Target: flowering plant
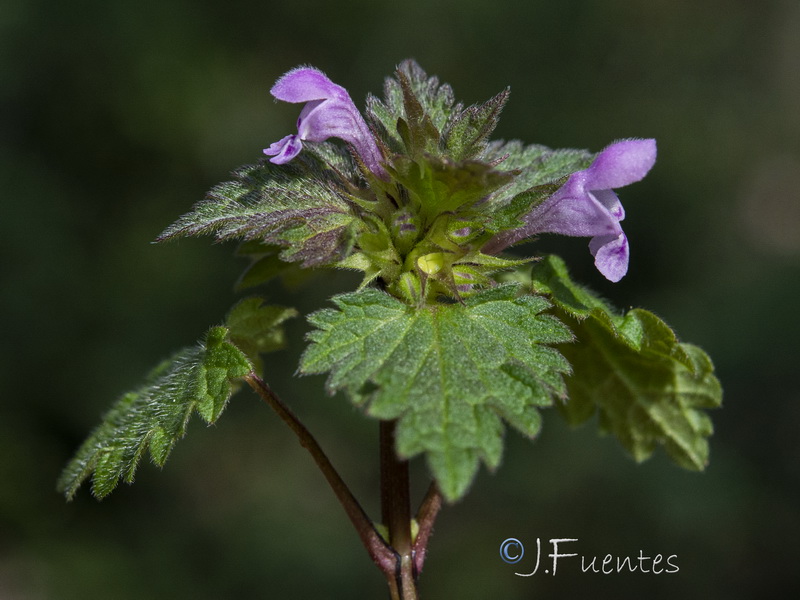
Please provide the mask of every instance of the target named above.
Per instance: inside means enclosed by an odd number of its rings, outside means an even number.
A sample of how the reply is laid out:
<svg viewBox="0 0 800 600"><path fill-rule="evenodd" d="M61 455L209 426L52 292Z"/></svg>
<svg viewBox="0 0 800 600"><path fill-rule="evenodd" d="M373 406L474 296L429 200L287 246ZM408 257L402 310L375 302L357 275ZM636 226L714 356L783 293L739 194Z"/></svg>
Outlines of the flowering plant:
<svg viewBox="0 0 800 600"><path fill-rule="evenodd" d="M672 330L654 314L638 308L623 314L571 279L560 257L504 255L505 249L547 233L587 237L597 269L616 283L628 272L629 243L620 225L625 213L614 190L643 179L656 161L656 142L650 138L615 141L599 153L489 140L509 93L507 89L480 106L456 104L451 89L406 60L386 82L383 100L369 95L363 117L346 90L312 67L290 70L271 89L275 99L303 104L295 132L265 148L266 159L241 168L157 238L161 241L210 233L218 240L241 239L238 252L252 261L239 283L242 289L262 286L300 270L352 269L364 273L358 290L331 297L332 306L306 316L312 327L299 367L300 374L327 374L327 393L341 392L380 428L381 522L372 523L308 430L266 383L269 373L259 355L280 349L284 342L283 322L298 315L293 308L266 305L258 295L243 299L198 343L159 365L140 388L121 397L65 469L59 484L69 498L89 476L96 497L108 495L121 479L131 483L140 458L148 451L156 465L163 465L194 412L213 424L244 381L291 427L328 480L373 560L385 574L393 598L414 598L434 521L444 501L455 502L466 493L481 463L494 470L500 463L506 424L533 439L541 429L542 409L552 407L572 424L597 416L602 430L612 433L639 462L661 445L676 463L697 471L706 465L711 422L703 410L721 405L721 389L708 356L696 346L679 342ZM415 516L411 512L407 461L424 456L432 483Z"/></svg>

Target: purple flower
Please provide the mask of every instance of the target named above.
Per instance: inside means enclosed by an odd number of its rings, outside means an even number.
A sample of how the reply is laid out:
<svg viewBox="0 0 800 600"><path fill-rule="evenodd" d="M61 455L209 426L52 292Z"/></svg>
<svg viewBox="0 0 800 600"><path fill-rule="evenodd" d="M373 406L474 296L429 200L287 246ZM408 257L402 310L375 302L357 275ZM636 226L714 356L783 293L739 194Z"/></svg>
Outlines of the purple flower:
<svg viewBox="0 0 800 600"><path fill-rule="evenodd" d="M620 141L612 144L598 154L592 164L586 169L573 173L562 187L525 217L526 226L499 236L490 241L484 251L497 252L513 243L540 233L554 233L572 236L591 237L589 248L595 259L595 265L606 278L613 282L619 281L627 273L629 258L628 241L620 225L625 215L622 205L613 189L639 181L650 171L656 159L656 143L654 139Z"/></svg>
<svg viewBox="0 0 800 600"><path fill-rule="evenodd" d="M279 79L271 89L271 93L276 99L292 103L306 103L301 112L297 122L298 133L285 137L264 150L265 155L274 156L269 161L278 164L283 164L293 159L301 150L303 141L320 142L332 137L337 137L351 144L365 164L372 172L381 177L386 175L381 163L383 158L366 123L344 88L334 83L321 71L308 67L301 67L288 72Z"/></svg>

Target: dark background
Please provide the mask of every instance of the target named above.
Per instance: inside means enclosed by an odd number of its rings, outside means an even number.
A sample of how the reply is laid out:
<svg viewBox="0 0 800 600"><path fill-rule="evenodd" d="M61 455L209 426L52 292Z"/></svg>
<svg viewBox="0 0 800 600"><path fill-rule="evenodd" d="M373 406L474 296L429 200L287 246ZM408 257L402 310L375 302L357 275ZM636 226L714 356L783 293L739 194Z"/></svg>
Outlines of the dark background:
<svg viewBox="0 0 800 600"><path fill-rule="evenodd" d="M638 467L612 439L597 437L593 424L572 432L549 410L541 437L532 444L509 432L504 463L494 476L482 471L468 497L441 514L420 586L425 598L754 598L797 592L800 391L797 382L799 324L795 299L800 291L800 5L795 1L568 0L272 2L162 0L158 2L4 0L0 6L1 365L0 444L0 599L128 599L383 598L386 587L311 461L276 417L249 392L237 396L218 425L206 429L197 418L163 471L143 463L135 486L123 486L100 504L84 489L69 505L53 490L58 472L114 399L175 348L191 344L235 302L232 285L244 265L226 248L199 239L159 246L149 242L236 166L258 159L262 148L292 131L298 107L274 104L267 91L278 76L298 64L312 64L349 89L358 106L406 56L452 84L461 101L478 103L510 85L513 93L495 136L597 151L616 138L657 137L660 157L647 180L621 191L632 252L631 272L619 285L608 284L594 269L583 239L544 242L567 256L575 276L622 306L647 306L712 355L725 390L725 408L716 412L710 468L702 475L683 471L659 454ZM320 378L292 378L305 328L301 319L288 328L296 341L267 365L268 378L313 430L371 514L377 516L376 425L359 416L342 397L323 397ZM561 562L557 576L514 577L532 563L509 567L498 558L499 542L513 535L535 550L535 538L579 538L571 550L589 556L677 555L679 574L582 574L576 560ZM333 289L271 294L271 298L312 311ZM352 288L353 277L331 276L336 289ZM417 496L424 492L425 468L417 464Z"/></svg>

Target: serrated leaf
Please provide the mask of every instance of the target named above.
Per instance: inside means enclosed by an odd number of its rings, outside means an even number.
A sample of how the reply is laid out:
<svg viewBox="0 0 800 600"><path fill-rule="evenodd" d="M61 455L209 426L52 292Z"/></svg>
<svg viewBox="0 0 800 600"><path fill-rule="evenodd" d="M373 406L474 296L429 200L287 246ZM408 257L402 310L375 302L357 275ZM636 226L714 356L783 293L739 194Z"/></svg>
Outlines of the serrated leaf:
<svg viewBox="0 0 800 600"><path fill-rule="evenodd" d="M518 141L505 142L500 141L490 143L482 153L481 160L493 166L496 171L509 174L512 178L509 183L493 192L487 199L482 211L487 215L485 229L493 234L517 228L523 225L522 217L530 212L539 204L556 192L566 181L567 176L590 165L595 156L587 151L567 149L555 150L539 145L524 146Z"/></svg>
<svg viewBox="0 0 800 600"><path fill-rule="evenodd" d="M561 181L554 183L535 186L516 195L506 202L500 204L494 200L490 201L485 209L488 217L484 226L486 231L494 234L524 226L523 216L530 213L533 209L552 195L561 187Z"/></svg>
<svg viewBox="0 0 800 600"><path fill-rule="evenodd" d="M443 134L445 152L453 159L457 161L477 158L486 148L488 138L497 126L500 114L510 94L510 89L508 88L502 92L481 105L467 107L451 120Z"/></svg>
<svg viewBox="0 0 800 600"><path fill-rule="evenodd" d="M396 77L386 79L384 87L384 97L382 101L371 95L367 99L366 118L386 146L395 153L401 153L404 149L415 154L422 149L434 150L445 124L455 112L460 112L462 106L454 104L453 92L449 85L439 83L438 77L429 77L415 61L407 60L398 66ZM411 142L412 148L407 148L407 142ZM405 127L405 133L400 132Z"/></svg>
<svg viewBox="0 0 800 600"><path fill-rule="evenodd" d="M286 342L284 329L280 326L287 320L298 315L296 309L273 305L265 305L262 298L250 297L244 299L232 308L226 319L226 324L231 342L246 355L253 365L256 372L260 373L262 369L260 354L275 351L284 347Z"/></svg>
<svg viewBox="0 0 800 600"><path fill-rule="evenodd" d="M343 181L357 181L360 175L358 167L349 149L336 144L327 142L317 143L304 141L304 150L316 158L317 170L321 164L326 169L333 171L325 177L333 177L334 180Z"/></svg>
<svg viewBox="0 0 800 600"><path fill-rule="evenodd" d="M547 294L555 305L572 317L581 320L589 316L593 309L600 309L597 313L598 318L607 318L609 322L615 317L614 311L600 298L586 288L573 282L570 277L565 263L560 257L553 255L547 255L535 264L529 279L534 293Z"/></svg>
<svg viewBox="0 0 800 600"><path fill-rule="evenodd" d="M315 329L307 336L311 342L301 359L301 373L330 373L326 385L330 393L341 390L376 419L397 420L397 451L407 458L423 453L445 496L452 501L462 496L476 473L480 459L492 469L498 465L502 451L503 420L531 437L539 430L538 407L551 405L553 398L564 394L563 374L568 372L569 364L549 345L570 340L571 332L552 316L541 314L549 305L541 296L518 295L519 286L505 285L481 292L459 304L441 304L415 309L374 288L333 298L337 308L322 310L308 317Z"/></svg>
<svg viewBox="0 0 800 600"><path fill-rule="evenodd" d="M490 200L493 211L512 202L516 197L518 204L522 199L517 196L530 193L540 186L557 183L563 178L579 170L587 168L596 155L585 150L573 149L560 149L556 150L540 145L523 145L520 141L514 140L509 142L495 141L488 144L479 159L493 165L497 170L516 174L513 181L493 194Z"/></svg>
<svg viewBox="0 0 800 600"><path fill-rule="evenodd" d="M207 335L205 345L205 352L201 362L197 369L195 394L198 398L196 409L202 418L209 424L214 422L218 418L230 397L233 391L232 384L233 380L243 377L253 371L253 365L241 350L227 341L229 332L226 327L213 327Z"/></svg>
<svg viewBox="0 0 800 600"><path fill-rule="evenodd" d="M131 483L140 459L148 449L154 462L162 467L174 445L185 433L189 417L196 410L206 422L213 423L220 415L234 390L234 381L250 373L252 366L246 356L227 340L228 329L216 326L210 330L202 343L195 347L185 349L160 365L151 373L145 385L133 392L124 395L105 416L101 424L84 443L62 473L58 486L71 499L84 480L93 475L92 492L99 498L106 496L115 488L120 479Z"/></svg>
<svg viewBox="0 0 800 600"><path fill-rule="evenodd" d="M429 224L440 214L470 207L487 196L493 191L508 183L512 178L510 174L497 171L487 164L475 161L463 161L457 162L429 157L418 162L407 160L396 160L392 172L396 179L408 189L410 197L425 226Z"/></svg>
<svg viewBox="0 0 800 600"><path fill-rule="evenodd" d="M440 129L435 126L431 118L417 96L417 92L405 70L401 68L397 72L397 76L400 83L403 99L403 110L404 116L398 119L397 128L404 143L409 156L416 157L426 152L437 150L441 135Z"/></svg>
<svg viewBox="0 0 800 600"><path fill-rule="evenodd" d="M419 64L412 60L405 60L398 67L398 82L401 74L407 80L409 89L435 128L440 131L444 128L445 124L454 112L459 112L461 107L454 102L454 94L450 85L439 81L438 77L428 75ZM392 98L398 98L395 92Z"/></svg>
<svg viewBox="0 0 800 600"><path fill-rule="evenodd" d="M304 267L335 263L347 253L352 242L353 230L358 221L348 201L347 182L336 171L327 167L313 152L304 153L290 164L278 166L264 160L255 165L244 166L234 172L234 180L217 185L193 209L164 231L156 240L163 241L179 237L213 234L218 240L238 239L253 240L284 247L280 255L283 260L301 262Z"/></svg>
<svg viewBox="0 0 800 600"><path fill-rule="evenodd" d="M658 445L664 446L669 456L682 467L697 470L703 469L708 461L708 438L713 430L710 419L701 409L720 407L722 398L722 390L708 355L696 346L679 342L673 331L658 317L643 309L634 309L620 316L600 299L570 280L563 262L555 257L548 257L533 268L533 286L537 291L549 294L563 320L569 323L577 337L577 343L559 347L572 365L574 373L566 379L570 399L561 409L569 422L580 423L597 412L601 429L614 435L638 462L647 459Z"/></svg>

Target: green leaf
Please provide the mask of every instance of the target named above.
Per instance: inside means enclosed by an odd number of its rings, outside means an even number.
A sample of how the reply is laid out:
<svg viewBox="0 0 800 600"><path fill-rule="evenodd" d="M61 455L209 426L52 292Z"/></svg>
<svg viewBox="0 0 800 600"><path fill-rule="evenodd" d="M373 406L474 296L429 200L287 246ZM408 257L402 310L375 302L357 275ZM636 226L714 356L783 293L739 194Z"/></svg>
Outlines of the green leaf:
<svg viewBox="0 0 800 600"><path fill-rule="evenodd" d="M289 263L280 259L279 254L282 249L278 246L263 243L257 240L242 242L236 250L236 255L249 258L250 263L240 277L235 286L237 292L262 285L277 277L287 279L293 276L296 277L301 272L296 263Z"/></svg>
<svg viewBox="0 0 800 600"><path fill-rule="evenodd" d="M447 127L443 135L445 149L450 158L457 161L477 158L487 147L486 141L496 127L502 110L509 97L510 89L508 88L482 105L468 107L453 118Z"/></svg>
<svg viewBox="0 0 800 600"><path fill-rule="evenodd" d="M573 282L570 277L565 263L560 257L553 255L546 255L534 266L532 274L527 277L534 293L546 294L559 309L576 319L582 320L589 316L593 309L599 309L596 315L607 315L598 317L611 321L615 313L608 304L588 289Z"/></svg>
<svg viewBox="0 0 800 600"><path fill-rule="evenodd" d="M156 240L161 241L182 237L212 234L219 240L237 239L254 240L283 247L281 260L301 262L304 267L332 264L342 259L349 251L358 222L349 193L350 184L337 169L332 168L321 159L319 151L303 153L290 164L278 166L262 159L257 165L244 166L234 172L234 180L215 186L199 204L163 232ZM324 152L336 154L333 146L329 145Z"/></svg>
<svg viewBox="0 0 800 600"><path fill-rule="evenodd" d="M484 104L463 108L462 104L454 102L453 92L449 85L440 83L437 77L429 77L416 62L408 60L398 66L395 77L386 79L383 101L371 96L367 98L366 117L382 142L393 154L405 154L417 161L424 154L446 158L455 162L477 158L486 149L488 138L496 127L500 113L509 96L508 88Z"/></svg>
<svg viewBox="0 0 800 600"><path fill-rule="evenodd" d="M518 228L524 225L523 217L539 204L543 202L558 190L563 183L560 181L555 183L538 185L519 193L506 202L502 203L491 201L486 208L488 218L484 226L487 231L494 234L504 231Z"/></svg>
<svg viewBox="0 0 800 600"><path fill-rule="evenodd" d="M481 211L486 215L485 228L491 235L523 226L522 217L528 213L558 190L565 182L569 175L590 165L595 155L583 150L553 150L544 146L536 145L524 146L518 141L504 142L499 141L490 143L482 153L479 159L493 167L494 172L508 174L510 182L489 195Z"/></svg>
<svg viewBox="0 0 800 600"><path fill-rule="evenodd" d="M242 242L236 250L236 255L249 258L250 262L237 281L234 289L238 292L263 285L278 277L285 288L292 291L296 291L321 275L321 270L303 269L296 263L286 262L280 258L281 247L262 243L256 240Z"/></svg>
<svg viewBox="0 0 800 600"><path fill-rule="evenodd" d="M230 311L226 320L230 341L245 354L253 365L256 372L260 373L262 369L260 354L275 351L283 348L286 342L284 329L280 326L287 320L298 315L296 309L279 306L263 304L262 298L256 297L250 297L242 300Z"/></svg>
<svg viewBox="0 0 800 600"><path fill-rule="evenodd" d="M401 67L397 72L397 76L400 83L403 99L404 117L398 119L398 132L403 140L408 154L412 157L416 157L426 152L431 152L437 149L441 136L440 128L436 127L427 111L417 96L417 86L412 84L413 71L408 73Z"/></svg>
<svg viewBox="0 0 800 600"><path fill-rule="evenodd" d="M429 156L417 162L406 159L395 161L392 172L396 180L405 186L418 214L422 217L424 226L428 225L440 214L470 207L495 190L508 183L512 178L510 174L497 171L484 163L473 161L454 162Z"/></svg>
<svg viewBox="0 0 800 600"><path fill-rule="evenodd" d="M504 190L504 197L508 199L530 188L540 185L554 182L579 170L587 168L592 162L596 155L586 150L574 149L553 149L540 145L524 145L519 141L515 140L510 142L498 141L490 142L480 159L494 165L498 170L518 172L513 185Z"/></svg>
<svg viewBox="0 0 800 600"><path fill-rule="evenodd" d="M533 289L549 294L561 318L570 325L577 337L577 342L559 348L572 365L574 373L566 380L570 399L561 409L568 421L579 424L597 413L601 430L613 434L638 462L647 459L659 444L676 463L688 469L702 470L708 462L708 437L714 431L709 417L701 410L720 407L723 392L708 355L696 346L679 342L673 331L659 317L638 308L619 316L600 299L571 281L562 260L551 256L535 266L533 272Z"/></svg>
<svg viewBox="0 0 800 600"><path fill-rule="evenodd" d="M440 83L437 77L429 77L414 60L406 60L398 66L395 78L387 78L384 87L384 97L382 101L373 96L367 98L366 118L384 144L394 153L410 152L413 156L423 150L434 151L439 141L441 132L452 115L461 110L461 105L454 105L453 91L449 85Z"/></svg>
<svg viewBox="0 0 800 600"><path fill-rule="evenodd" d="M355 181L359 178L360 172L349 149L341 145L328 142L320 142L322 143L304 141L303 144L304 153L311 154L317 160L313 163L315 169L322 169L323 171L331 171L325 175L338 180Z"/></svg>
<svg viewBox="0 0 800 600"><path fill-rule="evenodd" d="M71 499L84 480L93 475L92 492L99 498L106 496L114 489L120 479L132 482L139 461L148 449L154 462L159 466L163 466L174 444L185 435L187 424L192 412L196 411L208 423L216 422L234 390L235 381L251 372L252 366L246 355L228 341L228 329L214 326L207 334L204 341L196 347L185 349L160 365L149 375L145 384L135 391L124 395L105 416L101 424L84 443L62 473L57 487Z"/></svg>
<svg viewBox="0 0 800 600"><path fill-rule="evenodd" d="M532 438L540 428L539 407L551 405L553 398L564 396L563 374L569 372L569 364L549 345L573 339L568 329L552 316L541 314L550 304L541 297L519 294L519 285L504 285L478 293L461 304L438 304L415 309L378 290L370 289L333 298L337 308L319 311L308 318L315 329L308 336L310 343L301 360L301 373L330 373L326 385L330 394L340 389L374 418L397 421L397 451L406 458L423 453L446 498L452 501L462 496L474 477L481 459L490 469L498 466L502 452L503 420Z"/></svg>

